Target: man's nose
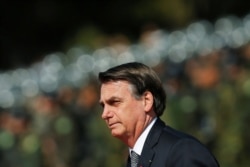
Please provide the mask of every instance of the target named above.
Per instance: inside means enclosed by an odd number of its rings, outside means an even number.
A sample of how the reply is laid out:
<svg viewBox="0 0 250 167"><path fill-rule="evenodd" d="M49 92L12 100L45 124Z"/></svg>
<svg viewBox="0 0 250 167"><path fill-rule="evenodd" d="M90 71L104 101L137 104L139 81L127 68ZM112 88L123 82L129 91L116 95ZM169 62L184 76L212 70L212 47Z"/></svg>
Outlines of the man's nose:
<svg viewBox="0 0 250 167"><path fill-rule="evenodd" d="M107 106L105 106L104 108L103 106L102 119L107 119L111 117L111 112Z"/></svg>

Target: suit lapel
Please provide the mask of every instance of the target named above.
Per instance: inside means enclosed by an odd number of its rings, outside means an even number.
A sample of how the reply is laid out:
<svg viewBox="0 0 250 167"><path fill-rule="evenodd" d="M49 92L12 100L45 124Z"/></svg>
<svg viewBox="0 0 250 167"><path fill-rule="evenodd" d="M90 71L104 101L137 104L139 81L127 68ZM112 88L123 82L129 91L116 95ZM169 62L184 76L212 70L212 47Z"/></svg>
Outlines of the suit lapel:
<svg viewBox="0 0 250 167"><path fill-rule="evenodd" d="M157 120L150 131L145 142L142 152L140 160L138 167L150 167L150 166L154 159L155 152L153 148L158 142L160 135L162 131L162 130L165 126L164 122L163 122L158 118Z"/></svg>

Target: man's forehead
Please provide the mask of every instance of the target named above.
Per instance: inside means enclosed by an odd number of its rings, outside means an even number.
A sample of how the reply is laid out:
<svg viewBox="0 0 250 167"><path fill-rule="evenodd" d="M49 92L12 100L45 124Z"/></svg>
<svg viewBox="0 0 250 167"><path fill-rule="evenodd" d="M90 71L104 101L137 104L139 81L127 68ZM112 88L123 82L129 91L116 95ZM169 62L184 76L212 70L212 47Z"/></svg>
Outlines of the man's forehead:
<svg viewBox="0 0 250 167"><path fill-rule="evenodd" d="M103 83L102 82L101 88L118 88L125 87L123 88L130 87L130 83L126 81L122 80L118 80L116 81L111 81Z"/></svg>
<svg viewBox="0 0 250 167"><path fill-rule="evenodd" d="M121 94L121 92L123 93L127 92L125 91L131 92L131 86L128 82L124 81L111 81L113 82L109 81L111 82L103 83L101 86L101 98L102 96L109 97L121 97L125 95L123 94Z"/></svg>

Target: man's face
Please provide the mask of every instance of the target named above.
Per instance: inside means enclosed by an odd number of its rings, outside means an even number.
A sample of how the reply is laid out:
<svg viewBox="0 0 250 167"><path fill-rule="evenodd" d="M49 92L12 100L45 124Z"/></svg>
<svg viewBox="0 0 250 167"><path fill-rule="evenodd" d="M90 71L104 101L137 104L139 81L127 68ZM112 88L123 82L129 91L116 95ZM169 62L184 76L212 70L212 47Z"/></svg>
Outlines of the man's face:
<svg viewBox="0 0 250 167"><path fill-rule="evenodd" d="M118 138L125 139L135 136L135 134L139 133L142 124L145 119L144 104L143 98L141 99L137 99L133 96L132 91L132 87L128 82L124 81L117 81L113 82L110 82L102 84L101 89L100 99L100 103L103 107L102 117L106 122L113 136Z"/></svg>

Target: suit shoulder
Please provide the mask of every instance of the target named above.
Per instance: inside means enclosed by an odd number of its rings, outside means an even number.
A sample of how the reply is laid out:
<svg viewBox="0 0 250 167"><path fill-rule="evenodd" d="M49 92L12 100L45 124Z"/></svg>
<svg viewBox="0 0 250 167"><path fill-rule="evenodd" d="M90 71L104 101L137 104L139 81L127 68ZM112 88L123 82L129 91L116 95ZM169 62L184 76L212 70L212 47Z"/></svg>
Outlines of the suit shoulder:
<svg viewBox="0 0 250 167"><path fill-rule="evenodd" d="M164 138L169 138L170 140L174 140L171 142L176 142L180 140L187 139L194 140L198 142L199 142L198 139L195 138L195 137L183 132L177 130L172 128L173 127L167 126L165 126L162 130L161 137Z"/></svg>
<svg viewBox="0 0 250 167"><path fill-rule="evenodd" d="M207 147L196 138L190 135L176 130L168 126L166 126L163 130L159 139L159 143L157 144L163 148L165 148L163 152L167 150L168 150L169 154L171 154L171 158L170 162L177 162L179 158L180 159L189 163L192 159L196 159L196 162L198 162L205 165L206 164L210 164L206 166L219 166L219 164L214 156ZM173 157L177 157L177 159L173 161Z"/></svg>
<svg viewBox="0 0 250 167"><path fill-rule="evenodd" d="M187 140L191 140L195 142L196 143L200 143L199 140L192 136L188 134L177 130L169 126L165 125L165 123L159 119L158 119L154 126L152 128L150 132L146 141L146 142L150 147L156 144L165 147L169 148L170 147L174 144L180 142L178 141Z"/></svg>

